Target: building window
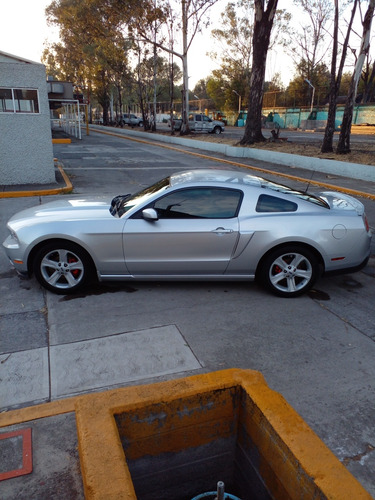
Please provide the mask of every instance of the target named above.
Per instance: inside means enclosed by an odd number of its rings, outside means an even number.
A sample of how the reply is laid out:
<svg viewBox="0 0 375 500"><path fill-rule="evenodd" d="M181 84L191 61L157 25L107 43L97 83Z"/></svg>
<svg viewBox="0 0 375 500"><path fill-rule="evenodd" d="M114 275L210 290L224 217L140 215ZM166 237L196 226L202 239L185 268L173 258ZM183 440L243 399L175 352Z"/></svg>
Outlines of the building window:
<svg viewBox="0 0 375 500"><path fill-rule="evenodd" d="M14 112L14 107L12 95L12 91L11 89L7 89L1 88L0 91L0 112Z"/></svg>
<svg viewBox="0 0 375 500"><path fill-rule="evenodd" d="M0 112L9 113L39 113L39 105L38 92L36 89L4 88L0 88Z"/></svg>

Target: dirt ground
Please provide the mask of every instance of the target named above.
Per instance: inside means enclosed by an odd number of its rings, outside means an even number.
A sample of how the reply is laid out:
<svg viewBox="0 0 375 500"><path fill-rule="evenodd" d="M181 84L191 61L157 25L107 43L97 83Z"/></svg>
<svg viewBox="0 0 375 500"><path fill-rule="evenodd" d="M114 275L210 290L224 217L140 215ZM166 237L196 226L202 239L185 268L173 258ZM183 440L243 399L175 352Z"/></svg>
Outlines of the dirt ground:
<svg viewBox="0 0 375 500"><path fill-rule="evenodd" d="M365 141L356 139L356 134L351 134L351 153L345 155L333 153L321 153L320 149L322 141L321 137L317 140L311 139L308 143L304 144L292 140L272 142L267 141L263 143L259 143L253 146L247 146L251 148L264 149L299 155L356 163L368 165L375 165L375 135L368 135L368 140ZM237 139L226 138L225 133L218 136L216 135L205 134L204 136L194 136L194 139L227 144L234 146L240 146ZM284 130L280 133L280 137L288 137L288 131Z"/></svg>

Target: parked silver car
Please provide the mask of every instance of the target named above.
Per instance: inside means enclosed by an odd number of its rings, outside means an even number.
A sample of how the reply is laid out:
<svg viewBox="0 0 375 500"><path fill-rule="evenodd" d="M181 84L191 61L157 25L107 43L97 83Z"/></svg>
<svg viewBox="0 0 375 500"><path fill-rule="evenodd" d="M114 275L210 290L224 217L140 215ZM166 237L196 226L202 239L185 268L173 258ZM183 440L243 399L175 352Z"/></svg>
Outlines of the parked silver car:
<svg viewBox="0 0 375 500"><path fill-rule="evenodd" d="M355 271L366 264L370 254L371 234L362 203L350 196L334 192L325 192L314 195L292 189L243 172L205 169L176 173L133 195L120 195L111 200L66 198L22 211L11 218L8 223L9 235L3 244L6 252L13 265L21 274L33 273L46 289L62 294L74 292L96 277L101 280L259 280L265 287L279 296L293 297L308 291L321 272Z"/></svg>
<svg viewBox="0 0 375 500"><path fill-rule="evenodd" d="M121 125L125 124L134 127L134 126L138 126L142 127L143 125L143 119L140 117L135 116L137 115L131 114L126 113L124 114L123 114L120 120L120 125L123 124Z"/></svg>

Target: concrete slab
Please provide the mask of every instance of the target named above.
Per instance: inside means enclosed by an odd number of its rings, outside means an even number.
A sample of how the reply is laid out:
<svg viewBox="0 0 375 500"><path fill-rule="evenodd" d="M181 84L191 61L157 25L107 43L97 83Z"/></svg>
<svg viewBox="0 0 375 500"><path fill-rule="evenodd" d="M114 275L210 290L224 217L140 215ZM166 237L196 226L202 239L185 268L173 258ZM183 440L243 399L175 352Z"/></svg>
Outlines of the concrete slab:
<svg viewBox="0 0 375 500"><path fill-rule="evenodd" d="M83 488L79 463L77 435L74 412L27 422L27 426L32 428L32 455L33 469L31 474L5 480L0 483L0 494L1 500L26 500L33 499L44 500L59 499L84 500ZM0 431L9 432L25 428L25 424L4 427Z"/></svg>
<svg viewBox="0 0 375 500"><path fill-rule="evenodd" d="M0 355L0 393L1 409L5 409L12 406L22 405L45 401L49 398L49 373L48 352L48 348L41 348Z"/></svg>
<svg viewBox="0 0 375 500"><path fill-rule="evenodd" d="M43 294L40 293L40 287L32 285L30 281L26 279L21 279L17 274L15 270L12 269L0 276L0 315L25 312L43 309L45 305Z"/></svg>
<svg viewBox="0 0 375 500"><path fill-rule="evenodd" d="M48 346L48 334L45 314L41 311L30 311L30 312L0 315L0 354L15 352L19 351L20 345L25 350L41 348Z"/></svg>
<svg viewBox="0 0 375 500"><path fill-rule="evenodd" d="M201 366L178 330L174 325L115 335L109 337L55 346L51 347L51 384L52 398L57 398L143 379L199 369Z"/></svg>

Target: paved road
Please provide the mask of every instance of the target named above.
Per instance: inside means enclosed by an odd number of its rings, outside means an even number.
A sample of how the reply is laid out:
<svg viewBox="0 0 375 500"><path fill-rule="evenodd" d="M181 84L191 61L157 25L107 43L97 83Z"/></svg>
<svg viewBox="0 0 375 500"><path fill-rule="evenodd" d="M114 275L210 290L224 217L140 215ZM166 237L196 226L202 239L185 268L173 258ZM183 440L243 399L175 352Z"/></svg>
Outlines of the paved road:
<svg viewBox="0 0 375 500"><path fill-rule="evenodd" d="M374 497L375 495L375 418L375 338L374 315L375 291L375 251L369 265L357 274L320 279L310 294L293 300L281 299L268 294L253 283L129 283L100 285L77 296L66 297L44 292L34 280L19 280L1 252L0 257L0 346L1 410L9 409L65 397L69 395L116 386L153 381L233 367L254 369L262 372L271 388L280 392ZM217 159L196 159L188 154L151 145L93 133L79 142L55 146L55 156L61 160L74 186L74 197L96 194L109 196L134 191L174 171L192 167L224 167ZM11 214L23 208L55 197L0 199L0 241L6 237L5 223ZM371 226L375 228L375 202L365 200ZM342 180L356 189L364 185L358 181Z"/></svg>

